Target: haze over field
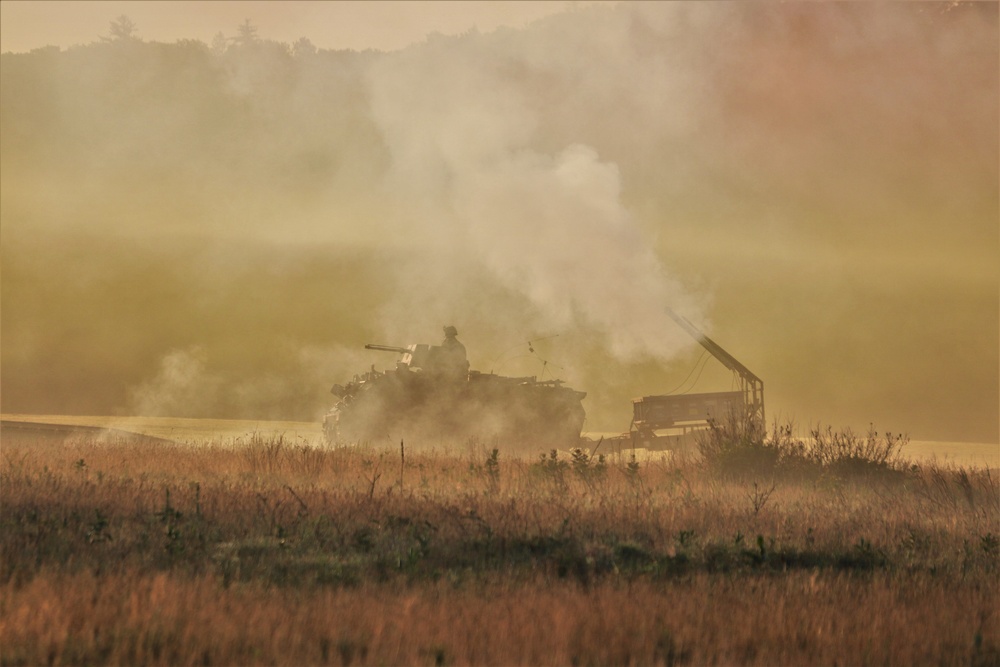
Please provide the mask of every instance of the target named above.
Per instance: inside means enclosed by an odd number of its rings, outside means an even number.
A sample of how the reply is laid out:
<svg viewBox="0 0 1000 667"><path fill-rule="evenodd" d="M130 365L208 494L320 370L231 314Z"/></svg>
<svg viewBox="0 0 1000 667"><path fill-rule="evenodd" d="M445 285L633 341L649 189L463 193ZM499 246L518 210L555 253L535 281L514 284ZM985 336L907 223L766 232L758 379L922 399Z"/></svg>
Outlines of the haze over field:
<svg viewBox="0 0 1000 667"><path fill-rule="evenodd" d="M326 409L329 385L394 358L364 351L364 343L438 342L443 324L456 325L475 369L560 377L589 394L587 431L626 430L632 397L682 386L702 354L662 311L667 304L690 317L765 381L768 414L798 421L906 431L916 438L997 442L1000 395L1000 277L998 4L990 3L651 3L589 6L550 14L525 26L433 36L400 50L349 51L327 41L322 23L298 40L273 41L281 14L301 7L246 3L249 24L227 26L221 40L179 32L170 39L137 21L135 35L0 56L0 218L2 222L2 411L19 413L122 414L314 420ZM694 391L728 390L729 375L711 362ZM4 49L12 28L4 2Z"/></svg>

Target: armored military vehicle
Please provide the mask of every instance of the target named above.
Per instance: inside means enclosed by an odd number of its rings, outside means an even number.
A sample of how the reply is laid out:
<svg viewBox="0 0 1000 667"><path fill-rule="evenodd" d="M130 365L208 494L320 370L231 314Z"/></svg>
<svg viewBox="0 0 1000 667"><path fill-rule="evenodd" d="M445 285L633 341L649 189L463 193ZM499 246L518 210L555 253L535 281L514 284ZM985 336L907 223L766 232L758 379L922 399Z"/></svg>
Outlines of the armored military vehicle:
<svg viewBox="0 0 1000 667"><path fill-rule="evenodd" d="M395 444L402 440L410 446L463 446L469 443L532 451L578 446L585 415L581 402L587 394L563 386L562 380L539 380L535 377L509 377L469 370L464 347L454 339L454 328L447 327L444 345L413 344L403 347L368 344L367 349L393 352L399 355L394 368L376 370L374 364L369 371L355 376L345 385L335 385L330 391L339 399L323 421L324 435L330 444Z"/></svg>

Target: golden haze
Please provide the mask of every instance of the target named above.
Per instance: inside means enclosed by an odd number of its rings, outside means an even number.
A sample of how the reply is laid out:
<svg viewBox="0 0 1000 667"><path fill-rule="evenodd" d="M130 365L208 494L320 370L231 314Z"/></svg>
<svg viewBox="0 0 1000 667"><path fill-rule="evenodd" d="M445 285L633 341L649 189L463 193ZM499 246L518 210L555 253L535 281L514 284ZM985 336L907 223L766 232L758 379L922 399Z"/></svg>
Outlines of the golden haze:
<svg viewBox="0 0 1000 667"><path fill-rule="evenodd" d="M271 41L268 23L257 26L260 39L214 51L205 43L121 42L2 55L2 360L3 412L92 414L129 413L312 420L324 411L328 386L387 358L363 353L363 343L436 342L442 323L456 323L476 368L512 374L553 374L588 392L588 430L625 430L630 398L679 386L701 354L661 314L668 303L685 311L766 382L769 412L794 420L908 431L915 439L998 440L998 84L997 4L657 3L583 9L557 14L523 28L437 37L393 53L290 50ZM709 367L697 390L728 389L727 375ZM524 342L555 334L529 354Z"/></svg>

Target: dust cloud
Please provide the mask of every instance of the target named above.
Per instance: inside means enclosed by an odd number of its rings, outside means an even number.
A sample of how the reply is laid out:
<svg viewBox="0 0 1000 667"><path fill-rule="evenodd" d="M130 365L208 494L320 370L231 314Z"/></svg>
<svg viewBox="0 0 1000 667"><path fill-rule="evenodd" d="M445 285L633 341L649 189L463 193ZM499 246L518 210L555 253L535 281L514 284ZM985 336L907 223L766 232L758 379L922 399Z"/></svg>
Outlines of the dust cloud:
<svg viewBox="0 0 1000 667"><path fill-rule="evenodd" d="M1000 398L1000 240L998 236L998 13L996 3L637 3L572 10L516 29L443 37L390 53L324 50L269 41L267 24L211 45L189 39L170 44L127 39L1 55L2 407L4 412L318 419L329 403L328 386L394 358L362 349L365 343L437 342L443 324L457 326L476 370L559 378L588 393L586 430L625 430L633 396L665 392L699 376L695 391L728 390L730 376L711 363L691 374L702 353L662 312L670 305L697 323L766 382L768 413L807 425L815 421L909 432L916 438L997 442Z"/></svg>

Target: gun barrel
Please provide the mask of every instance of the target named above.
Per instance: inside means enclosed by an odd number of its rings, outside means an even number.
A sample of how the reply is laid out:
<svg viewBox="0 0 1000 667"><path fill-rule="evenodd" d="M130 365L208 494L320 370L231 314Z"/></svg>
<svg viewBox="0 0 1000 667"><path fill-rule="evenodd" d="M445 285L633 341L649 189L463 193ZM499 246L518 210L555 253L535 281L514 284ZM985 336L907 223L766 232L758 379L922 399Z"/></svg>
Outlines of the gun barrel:
<svg viewBox="0 0 1000 667"><path fill-rule="evenodd" d="M374 344L366 344L364 348L368 349L382 351L389 351L398 353L403 354L411 352L408 348L402 347L390 346Z"/></svg>

